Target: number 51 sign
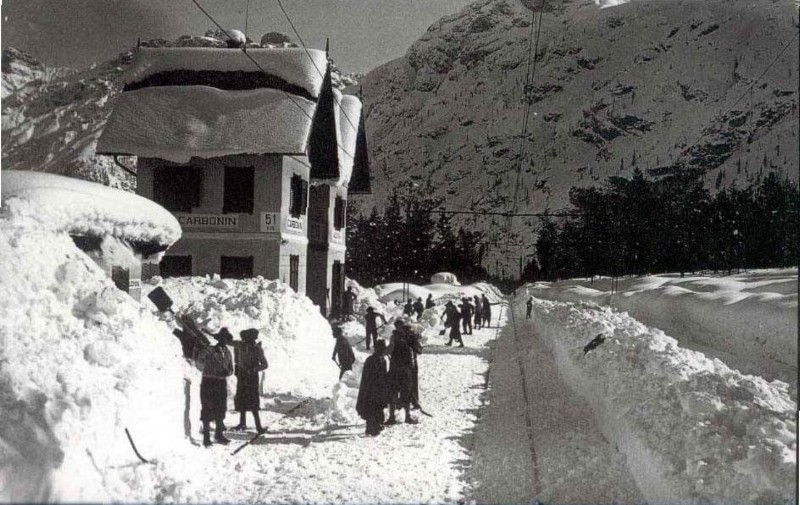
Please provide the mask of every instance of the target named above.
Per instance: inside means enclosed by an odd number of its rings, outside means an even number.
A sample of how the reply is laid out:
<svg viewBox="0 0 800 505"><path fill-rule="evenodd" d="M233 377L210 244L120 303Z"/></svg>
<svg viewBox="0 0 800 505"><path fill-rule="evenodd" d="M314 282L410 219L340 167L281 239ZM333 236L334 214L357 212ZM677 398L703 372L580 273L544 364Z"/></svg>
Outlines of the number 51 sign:
<svg viewBox="0 0 800 505"><path fill-rule="evenodd" d="M273 232L280 232L280 213L273 213L261 212L260 227L260 231L268 233Z"/></svg>

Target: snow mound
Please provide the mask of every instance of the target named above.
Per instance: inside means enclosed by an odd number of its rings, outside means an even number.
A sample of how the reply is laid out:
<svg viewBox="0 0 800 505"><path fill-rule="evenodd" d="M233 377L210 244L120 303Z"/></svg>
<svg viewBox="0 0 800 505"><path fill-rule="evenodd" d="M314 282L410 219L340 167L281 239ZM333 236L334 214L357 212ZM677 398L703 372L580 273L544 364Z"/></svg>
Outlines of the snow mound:
<svg viewBox="0 0 800 505"><path fill-rule="evenodd" d="M265 374L262 394L289 394L295 396L322 398L329 396L331 384L338 370L330 357L334 342L329 324L321 315L318 308L308 298L297 294L285 283L261 278L243 280L223 279L215 277L160 278L156 277L143 287L143 293L147 293L157 286L161 286L175 302L174 311L188 313L202 326L214 331L226 326L237 339L240 331L249 328L256 328L270 366ZM231 388L235 381L229 381Z"/></svg>
<svg viewBox="0 0 800 505"><path fill-rule="evenodd" d="M186 369L179 345L167 326L149 314L124 293L116 289L103 271L86 255L80 251L66 233L55 233L46 227L17 227L15 220L21 216L8 214L15 200L9 200L0 217L0 431L0 502L78 501L83 502L104 502L112 500L135 502L155 501L168 479L147 487L140 484L152 481L158 465L141 465L126 439L125 429L129 429L143 457L158 456L165 448L184 441L184 418L183 375ZM86 212L92 198L105 199L104 194L82 193L84 202L72 200L79 213ZM10 187L3 171L3 192ZM52 196L64 197L63 187ZM60 217L54 212L48 213L52 220ZM71 207L66 204L62 211L69 214Z"/></svg>
<svg viewBox="0 0 800 505"><path fill-rule="evenodd" d="M340 176L338 182L341 185L347 185L351 178L354 164L357 136L362 105L361 101L357 97L350 95L340 95L337 90L336 92L339 97L339 112L338 117L339 139L339 144Z"/></svg>
<svg viewBox="0 0 800 505"><path fill-rule="evenodd" d="M15 227L24 227L31 230L42 229L74 235L112 236L131 241L160 244L165 248L178 240L181 235L181 228L174 216L160 206L147 199L131 193L86 181L47 173L3 170L0 174L3 209L8 218L12 219Z"/></svg>
<svg viewBox="0 0 800 505"><path fill-rule="evenodd" d="M535 300L534 326L553 351L560 371L572 388L581 394L592 407L603 433L625 454L629 468L649 502L665 503L689 500L706 503L789 503L794 500L797 444L794 403L786 383L741 374L719 361L679 346L677 341L658 330L647 327L626 314L591 303L569 303ZM583 347L599 333L605 334L606 342L584 356Z"/></svg>
<svg viewBox="0 0 800 505"><path fill-rule="evenodd" d="M455 274L447 272L442 272L434 274L431 278L431 284L445 283L455 285L460 285Z"/></svg>
<svg viewBox="0 0 800 505"><path fill-rule="evenodd" d="M321 89L323 77L321 73L325 70L327 64L325 51L309 49L311 59L303 48L249 48L246 56L243 52L222 48L193 47L191 48L141 48L135 52L131 70L124 75L124 84L131 84L145 79L150 76L164 72L182 70L200 70L230 72L236 71L255 72L261 71L248 57L253 58L266 73L281 78L290 84L299 86L306 90L312 97L317 98Z"/></svg>
<svg viewBox="0 0 800 505"><path fill-rule="evenodd" d="M395 301L406 303L407 299L404 299L404 284L395 282L377 285L374 288L375 292L380 296L380 300L384 302ZM418 298L422 298L423 302L427 299L428 295L433 293L426 288L413 284L406 284L406 295L414 301Z"/></svg>
<svg viewBox="0 0 800 505"><path fill-rule="evenodd" d="M541 283L530 289L533 295L540 298L564 301L591 301L606 304L628 313L645 324L660 328L678 340L686 347L696 347L720 352L720 359L747 373L757 373L767 378L777 378L793 384L797 376L797 285L797 269L783 270L757 270L744 274L724 277L661 275L619 280L618 293L611 293L610 279L604 278L590 282L579 278L551 284Z"/></svg>
<svg viewBox="0 0 800 505"><path fill-rule="evenodd" d="M188 163L193 156L207 158L239 154L256 154L271 153L304 154L315 108L315 103L302 97L289 95L278 89L264 89L233 91L221 90L205 86L163 86L138 89L120 94L97 146L97 153L125 154L166 159L178 163ZM235 129L228 125L239 125Z"/></svg>

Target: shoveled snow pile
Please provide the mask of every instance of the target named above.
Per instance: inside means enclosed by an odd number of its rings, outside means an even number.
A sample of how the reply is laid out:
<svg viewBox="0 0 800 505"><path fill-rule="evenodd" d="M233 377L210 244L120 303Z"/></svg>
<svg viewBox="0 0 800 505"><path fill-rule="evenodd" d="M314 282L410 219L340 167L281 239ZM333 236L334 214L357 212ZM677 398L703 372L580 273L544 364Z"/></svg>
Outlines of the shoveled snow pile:
<svg viewBox="0 0 800 505"><path fill-rule="evenodd" d="M731 366L748 373L757 373L767 378L778 378L793 384L797 376L797 338L798 282L797 269L775 270L760 270L724 277L659 275L620 280L615 294L611 292L610 278L591 281L576 279L550 284L537 282L533 295L539 298L564 301L591 301L606 304L628 313L645 324L659 328L678 340L683 346L714 354Z"/></svg>
<svg viewBox="0 0 800 505"><path fill-rule="evenodd" d="M14 221L14 226L35 229L46 229L56 233L64 232L73 235L87 234L101 237L108 235L128 240L170 245L180 238L182 228L172 214L150 200L131 193L87 181L46 173L3 170L0 174L3 208L4 214Z"/></svg>
<svg viewBox="0 0 800 505"><path fill-rule="evenodd" d="M295 293L288 285L276 280L267 280L260 277L245 280L225 279L215 277L154 278L142 288L145 293L160 285L174 301L173 310L191 315L200 326L216 332L222 327L227 327L237 340L240 331L256 327L269 364L262 387L262 394L286 394L305 397L324 398L329 396L332 383L331 377L335 378L336 366L329 357L334 342L329 324L321 315L318 308L306 297ZM155 312L155 306L147 302L149 307ZM232 388L235 381L229 381Z"/></svg>
<svg viewBox="0 0 800 505"><path fill-rule="evenodd" d="M552 349L560 371L572 388L581 394L592 407L600 427L625 455L630 470L648 501L662 503L690 500L713 503L791 503L795 498L796 452L795 406L786 383L741 374L719 361L679 346L677 341L658 330L647 327L626 314L591 303L563 303L535 299L534 327ZM607 340L584 356L583 347L601 332Z"/></svg>
<svg viewBox="0 0 800 505"><path fill-rule="evenodd" d="M156 500L162 490L157 484L149 485L157 471L154 465L140 465L125 436L128 428L142 454L153 455L176 443L183 443L183 378L186 368L177 340L171 334L169 329L117 288L94 261L78 249L66 233L54 233L46 228L17 227L5 208L0 218L0 501L15 502L73 501L98 502L113 500L135 502Z"/></svg>

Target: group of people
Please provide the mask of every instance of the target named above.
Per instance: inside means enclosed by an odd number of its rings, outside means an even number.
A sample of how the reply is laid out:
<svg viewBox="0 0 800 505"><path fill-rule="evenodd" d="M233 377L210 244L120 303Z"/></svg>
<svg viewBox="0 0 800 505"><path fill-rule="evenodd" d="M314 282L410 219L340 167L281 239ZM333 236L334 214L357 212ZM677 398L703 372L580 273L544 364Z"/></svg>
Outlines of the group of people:
<svg viewBox="0 0 800 505"><path fill-rule="evenodd" d="M260 404L259 391L259 372L268 369L268 363L258 338L259 331L253 328L240 331L241 340L235 341L229 330L223 326L217 333L209 333L216 341L215 345L202 344L204 337L189 339L187 333L194 330L189 325L185 325L183 330L175 330L183 345L185 357L189 358L202 373L200 388L201 416L203 439L203 445L207 447L212 445L210 430L211 422L215 423L214 441L226 445L231 441L223 434L227 429L224 423L227 407L228 388L227 381L232 374L237 378L234 406L239 413L239 424L234 429L242 430L246 428L246 412L252 413L258 433L263 433L264 429L261 424L259 413ZM229 347L233 347L234 352L232 356Z"/></svg>
<svg viewBox="0 0 800 505"><path fill-rule="evenodd" d="M366 422L366 435L377 437L386 425L397 424L396 410L405 410L404 422L417 425L418 421L411 416L411 409L419 409L418 372L417 355L422 352L421 337L400 318L394 322L395 328L391 336L391 343L388 347L383 339L375 340L373 354L368 357L364 363L356 406L356 411ZM388 406L389 418L385 419L384 411Z"/></svg>
<svg viewBox="0 0 800 505"><path fill-rule="evenodd" d="M451 346L454 341L459 343L459 347L464 347L462 335L472 335L473 331L473 320L475 329L479 329L485 326L488 327L491 321L491 304L485 294L480 297L476 295L474 297L474 302L468 297L463 297L460 304L457 306L451 301L446 302L444 317L445 330L442 330L442 335L448 329L450 330L449 337L449 341L444 345Z"/></svg>

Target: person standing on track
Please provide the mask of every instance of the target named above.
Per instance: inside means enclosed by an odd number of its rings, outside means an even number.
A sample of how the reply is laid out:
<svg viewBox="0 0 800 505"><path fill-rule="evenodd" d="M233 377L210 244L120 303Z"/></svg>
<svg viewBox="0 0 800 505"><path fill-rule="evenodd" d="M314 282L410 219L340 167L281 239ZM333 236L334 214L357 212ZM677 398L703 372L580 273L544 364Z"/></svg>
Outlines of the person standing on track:
<svg viewBox="0 0 800 505"><path fill-rule="evenodd" d="M474 304L475 308L474 313L474 325L475 329L481 329L482 311L482 306L480 297L476 294L474 297Z"/></svg>
<svg viewBox="0 0 800 505"><path fill-rule="evenodd" d="M531 319L533 304L533 298L531 297L527 300L526 305L526 319Z"/></svg>
<svg viewBox="0 0 800 505"><path fill-rule="evenodd" d="M210 422L216 422L215 441L226 445L231 441L224 436L225 427L224 420L227 409L227 377L231 376L234 370L232 356L227 347L233 342L233 338L228 329L223 327L218 333L212 335L217 341L217 345L199 348L195 360L202 373L202 378L200 388L201 412L201 419L203 426L203 445L207 447L212 445L210 437Z"/></svg>
<svg viewBox="0 0 800 505"><path fill-rule="evenodd" d="M416 354L421 353L422 349L418 336L401 320L396 320L395 329L392 335L391 353L391 362L389 372L390 398L391 402L389 419L385 424L396 424L395 411L402 408L405 412L405 422L409 424L417 424L418 420L411 417L410 409L413 404L417 404L417 383L415 375Z"/></svg>
<svg viewBox="0 0 800 505"><path fill-rule="evenodd" d="M486 294L483 294L481 304L482 308L483 322L483 326L490 327L491 325L491 316L492 318L491 307L492 303L490 303L488 297L487 299Z"/></svg>
<svg viewBox="0 0 800 505"><path fill-rule="evenodd" d="M444 345L451 346L454 340L460 343L460 347L464 347L464 346L460 331L461 315L458 310L452 302L453 301L448 301L446 305L445 314L445 327L450 329L449 341Z"/></svg>
<svg viewBox="0 0 800 505"><path fill-rule="evenodd" d="M366 337L366 349L369 350L371 342L377 342L378 337L377 328L378 330L377 321L378 317L383 321L382 325L386 325L386 320L383 315L376 312L373 307L368 307L365 315Z"/></svg>
<svg viewBox="0 0 800 505"><path fill-rule="evenodd" d="M472 335L472 319L474 311L474 308L468 297L464 297L460 306L461 310L462 323L463 335Z"/></svg>

